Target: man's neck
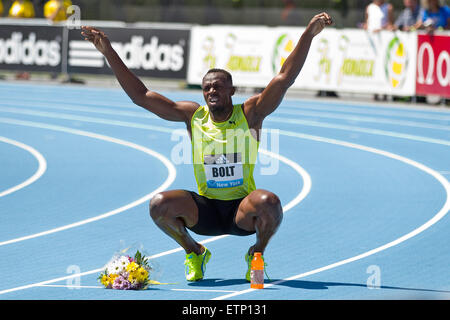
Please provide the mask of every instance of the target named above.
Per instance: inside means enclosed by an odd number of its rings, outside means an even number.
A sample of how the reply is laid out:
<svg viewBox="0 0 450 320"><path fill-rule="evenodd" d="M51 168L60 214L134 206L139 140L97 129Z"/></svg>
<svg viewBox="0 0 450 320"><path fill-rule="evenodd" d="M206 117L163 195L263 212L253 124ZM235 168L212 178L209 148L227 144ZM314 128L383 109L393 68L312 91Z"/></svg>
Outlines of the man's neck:
<svg viewBox="0 0 450 320"><path fill-rule="evenodd" d="M214 112L211 110L210 114L212 121L217 122L223 122L227 120L231 116L233 109L233 105L232 105L220 110L218 110Z"/></svg>

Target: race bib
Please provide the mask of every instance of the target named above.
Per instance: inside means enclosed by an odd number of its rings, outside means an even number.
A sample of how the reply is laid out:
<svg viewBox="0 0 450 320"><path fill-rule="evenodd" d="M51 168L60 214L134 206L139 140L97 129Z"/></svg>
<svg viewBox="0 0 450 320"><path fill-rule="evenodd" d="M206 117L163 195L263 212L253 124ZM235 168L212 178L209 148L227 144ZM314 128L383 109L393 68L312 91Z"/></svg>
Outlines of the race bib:
<svg viewBox="0 0 450 320"><path fill-rule="evenodd" d="M204 155L204 164L207 183L208 188L227 188L239 186L243 184L243 173L242 162L240 153L233 153L231 154Z"/></svg>

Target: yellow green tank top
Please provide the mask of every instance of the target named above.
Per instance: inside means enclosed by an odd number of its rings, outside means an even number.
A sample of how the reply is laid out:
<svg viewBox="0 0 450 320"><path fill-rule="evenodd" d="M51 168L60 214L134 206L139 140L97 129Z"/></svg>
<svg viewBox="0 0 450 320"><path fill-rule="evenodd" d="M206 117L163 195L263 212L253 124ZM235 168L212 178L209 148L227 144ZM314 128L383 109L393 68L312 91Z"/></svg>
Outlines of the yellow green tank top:
<svg viewBox="0 0 450 320"><path fill-rule="evenodd" d="M254 167L256 162L259 143L252 135L242 109L242 104L233 105L233 111L229 119L219 123L211 120L209 109L207 105L198 107L191 120L191 130L192 152L194 171L198 187L198 194L212 199L231 200L245 197L256 188L253 176Z"/></svg>

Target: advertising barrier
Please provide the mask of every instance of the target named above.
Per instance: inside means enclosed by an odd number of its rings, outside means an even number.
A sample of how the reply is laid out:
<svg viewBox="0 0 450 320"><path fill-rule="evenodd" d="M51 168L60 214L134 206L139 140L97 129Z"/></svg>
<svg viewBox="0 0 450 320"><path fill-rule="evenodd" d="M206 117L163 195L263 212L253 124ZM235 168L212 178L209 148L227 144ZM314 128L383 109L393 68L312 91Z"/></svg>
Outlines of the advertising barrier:
<svg viewBox="0 0 450 320"><path fill-rule="evenodd" d="M1 25L0 30L0 69L9 70L43 71L48 72L60 72L62 67L63 55L63 37L62 28L49 26L28 26L6 25Z"/></svg>
<svg viewBox="0 0 450 320"><path fill-rule="evenodd" d="M411 33L395 32L386 32L370 33L363 30L342 29L344 30L330 29L320 34L313 40L308 57L300 76L294 87L316 90L327 90L341 92L368 93L374 93L394 95L414 95L415 87L416 36ZM296 35L288 34L293 42Z"/></svg>
<svg viewBox="0 0 450 320"><path fill-rule="evenodd" d="M302 89L391 94L400 95L413 95L415 91L415 68L417 41L416 33L392 32L369 33L363 30L349 29L326 29L314 39L301 73L292 87ZM223 68L231 72L236 86L265 87L279 71L287 56L291 53L305 28L257 28L228 26L226 27L193 27L191 43L192 49L188 72L188 83L199 84L206 70L212 67Z"/></svg>
<svg viewBox="0 0 450 320"><path fill-rule="evenodd" d="M417 95L438 95L442 97L450 98L450 57L449 53L450 49L450 36L446 35L440 35L418 34L418 41L416 89Z"/></svg>
<svg viewBox="0 0 450 320"><path fill-rule="evenodd" d="M188 70L188 83L193 84L201 84L204 74L211 68L220 68L228 70L233 76L234 85L242 87L264 87L273 76L273 72L270 64L268 60L269 54L273 49L272 38L273 40L273 29L266 27L243 27L221 26L194 26L191 31L191 51Z"/></svg>
<svg viewBox="0 0 450 320"><path fill-rule="evenodd" d="M31 26L28 22L26 25L14 24L1 24L0 31L0 69L5 70L100 74L113 74L102 54L96 50L93 44L83 39L80 29L68 29L63 25L56 26L42 25ZM187 73L187 64L190 47L190 27L176 28L151 27L147 28L117 27L100 27L107 34L114 48L125 63L133 72L140 76L170 79L186 79Z"/></svg>
<svg viewBox="0 0 450 320"><path fill-rule="evenodd" d="M127 66L137 75L158 78L186 79L190 32L189 29L131 28L100 28L107 34L112 45ZM68 49L68 73L77 73L112 74L112 71L101 53L97 51L93 44L83 39L78 29L69 30Z"/></svg>

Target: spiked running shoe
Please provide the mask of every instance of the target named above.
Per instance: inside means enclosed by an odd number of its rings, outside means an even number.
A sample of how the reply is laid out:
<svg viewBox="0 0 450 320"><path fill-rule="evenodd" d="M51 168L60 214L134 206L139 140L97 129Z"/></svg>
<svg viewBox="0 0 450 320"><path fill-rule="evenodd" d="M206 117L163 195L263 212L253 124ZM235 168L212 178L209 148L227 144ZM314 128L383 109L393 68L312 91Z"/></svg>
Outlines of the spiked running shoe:
<svg viewBox="0 0 450 320"><path fill-rule="evenodd" d="M193 252L186 255L185 266L185 274L187 281L197 281L203 279L206 269L206 265L211 257L211 253L205 246L203 254L198 255Z"/></svg>

